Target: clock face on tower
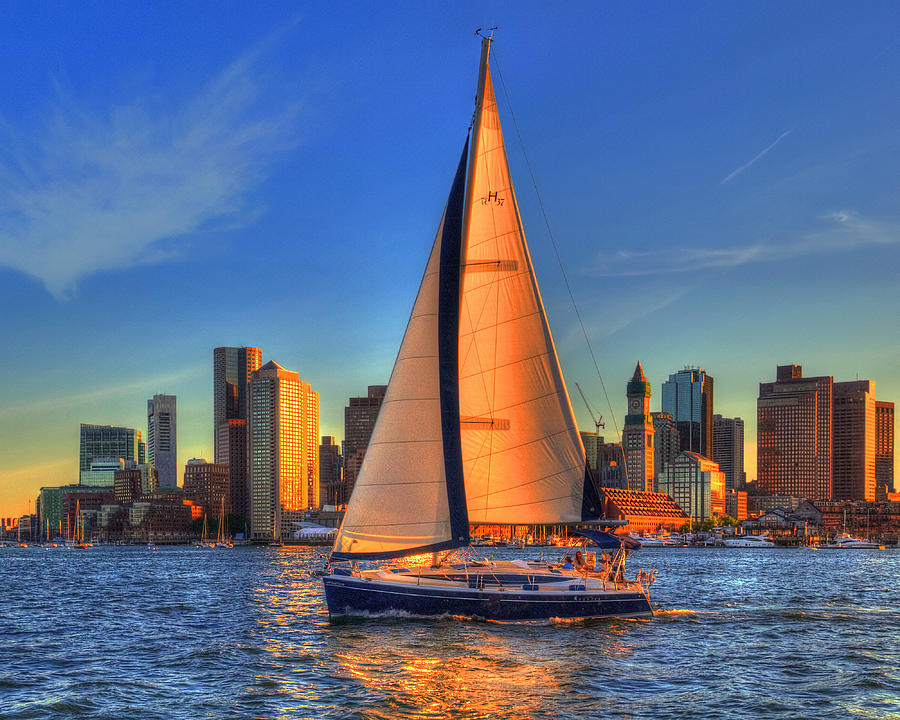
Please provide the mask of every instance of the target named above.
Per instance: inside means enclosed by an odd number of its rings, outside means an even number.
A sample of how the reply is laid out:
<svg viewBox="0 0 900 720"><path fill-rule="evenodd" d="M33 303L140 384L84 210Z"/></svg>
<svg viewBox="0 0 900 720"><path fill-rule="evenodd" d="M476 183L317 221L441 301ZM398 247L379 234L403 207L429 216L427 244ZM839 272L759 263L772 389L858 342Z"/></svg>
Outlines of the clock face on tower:
<svg viewBox="0 0 900 720"><path fill-rule="evenodd" d="M631 400L630 405L632 411L638 411L640 408L640 400L635 398Z"/></svg>

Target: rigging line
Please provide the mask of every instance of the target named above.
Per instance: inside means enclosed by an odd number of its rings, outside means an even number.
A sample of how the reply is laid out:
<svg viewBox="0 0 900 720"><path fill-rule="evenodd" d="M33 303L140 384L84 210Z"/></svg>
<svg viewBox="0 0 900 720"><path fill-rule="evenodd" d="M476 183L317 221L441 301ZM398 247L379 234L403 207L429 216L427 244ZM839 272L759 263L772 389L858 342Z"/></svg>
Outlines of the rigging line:
<svg viewBox="0 0 900 720"><path fill-rule="evenodd" d="M590 342L577 304L574 297L548 217L532 166L528 157L522 136L512 105L495 49L492 48L493 61L498 73L516 134L518 138L526 166L529 172L539 205L565 285L596 371L611 415L617 436L621 437L615 414L612 408L608 393L594 352Z"/></svg>

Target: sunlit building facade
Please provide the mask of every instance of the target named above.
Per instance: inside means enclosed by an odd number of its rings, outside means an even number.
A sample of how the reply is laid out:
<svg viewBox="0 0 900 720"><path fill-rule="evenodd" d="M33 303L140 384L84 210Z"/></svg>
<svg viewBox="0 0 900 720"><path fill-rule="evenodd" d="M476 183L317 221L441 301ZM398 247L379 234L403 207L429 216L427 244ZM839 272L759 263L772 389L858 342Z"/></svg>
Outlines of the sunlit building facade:
<svg viewBox="0 0 900 720"><path fill-rule="evenodd" d="M662 384L662 411L671 414L677 426L680 438L680 450L698 453L710 459L713 457L713 379L702 368L688 368L670 375L668 380Z"/></svg>
<svg viewBox="0 0 900 720"><path fill-rule="evenodd" d="M178 483L177 462L177 433L176 410L176 395L155 394L152 399L148 400L147 412L148 418L148 448L149 462L157 468L160 487L177 487Z"/></svg>
<svg viewBox="0 0 900 720"><path fill-rule="evenodd" d="M876 401L876 451L875 462L876 498L880 500L887 500L887 494L895 491L894 478L894 435L895 425L894 402Z"/></svg>
<svg viewBox="0 0 900 720"><path fill-rule="evenodd" d="M715 462L697 453L682 451L676 458L674 463L669 464L658 479L659 491L668 495L693 521L701 522L715 515L725 515L725 477Z"/></svg>
<svg viewBox="0 0 900 720"><path fill-rule="evenodd" d="M298 373L286 370L275 362L269 362L252 374L250 386L250 425L251 534L254 540L274 540L291 534L290 522L301 519L303 511L319 505L318 394L312 391L308 383L301 381Z"/></svg>
<svg viewBox="0 0 900 720"><path fill-rule="evenodd" d="M796 365L777 366L776 382L761 383L757 406L757 478L758 490L763 493L806 497L813 500L831 500L833 490L832 442L833 420L833 380L832 376L802 377L802 366Z"/></svg>
<svg viewBox="0 0 900 720"><path fill-rule="evenodd" d="M625 462L625 474L627 481L627 489L633 491L652 491L654 474L654 439L655 431L649 409L651 392L650 384L645 377L640 362L638 362L632 378L627 384L627 395L628 411L626 415L622 435L622 444Z"/></svg>
<svg viewBox="0 0 900 720"><path fill-rule="evenodd" d="M876 424L875 381L863 380L847 382L834 382L833 390L833 500L875 500Z"/></svg>

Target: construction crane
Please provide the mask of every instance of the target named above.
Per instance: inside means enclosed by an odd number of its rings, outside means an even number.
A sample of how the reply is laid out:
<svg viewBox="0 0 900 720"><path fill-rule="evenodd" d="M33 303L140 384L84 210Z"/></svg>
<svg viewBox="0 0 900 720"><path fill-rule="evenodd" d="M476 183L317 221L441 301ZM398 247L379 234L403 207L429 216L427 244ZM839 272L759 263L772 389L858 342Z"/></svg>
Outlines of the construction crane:
<svg viewBox="0 0 900 720"><path fill-rule="evenodd" d="M576 386L582 398L595 425L595 431L599 434L599 428L605 428L605 424L603 421L602 414L598 419L587 400L585 395L579 384L576 382Z"/></svg>

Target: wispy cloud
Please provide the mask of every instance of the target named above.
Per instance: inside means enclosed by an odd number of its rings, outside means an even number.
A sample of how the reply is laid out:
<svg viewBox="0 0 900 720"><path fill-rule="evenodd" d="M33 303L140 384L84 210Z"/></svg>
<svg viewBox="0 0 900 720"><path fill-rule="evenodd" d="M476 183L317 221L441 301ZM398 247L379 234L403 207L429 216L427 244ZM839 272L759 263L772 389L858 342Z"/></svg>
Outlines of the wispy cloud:
<svg viewBox="0 0 900 720"><path fill-rule="evenodd" d="M721 248L678 248L641 252L622 251L606 258L594 268L593 274L604 276L642 276L717 269L731 269L748 263L783 260L804 256L843 252L866 246L900 244L900 228L897 224L866 218L853 211L843 210L833 212L822 218L827 223L823 229L801 235L795 239L777 243L761 242L741 247Z"/></svg>
<svg viewBox="0 0 900 720"><path fill-rule="evenodd" d="M28 402L16 405L8 403L0 406L0 428L5 422L13 423L52 410L57 415L73 409L84 409L96 406L103 401L124 397L137 392L147 394L171 387L176 384L201 378L208 372L208 365L195 364L155 376L116 384L106 383L74 393L32 397Z"/></svg>
<svg viewBox="0 0 900 720"><path fill-rule="evenodd" d="M720 184L724 185L748 169L765 156L786 137L791 134L792 129L784 132L773 142L756 155L750 161L734 170L723 179Z"/></svg>
<svg viewBox="0 0 900 720"><path fill-rule="evenodd" d="M53 296L62 299L75 292L79 279L96 272L156 262L182 253L182 237L217 222L236 222L246 194L265 177L279 153L295 145L300 101L284 100L285 93L272 93L261 69L276 35L239 57L191 97L174 104L160 101L158 94L119 102L99 110L60 91L51 113L33 128L14 127L7 122L0 123L0 205L0 263L40 279Z"/></svg>

